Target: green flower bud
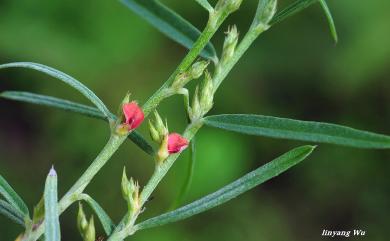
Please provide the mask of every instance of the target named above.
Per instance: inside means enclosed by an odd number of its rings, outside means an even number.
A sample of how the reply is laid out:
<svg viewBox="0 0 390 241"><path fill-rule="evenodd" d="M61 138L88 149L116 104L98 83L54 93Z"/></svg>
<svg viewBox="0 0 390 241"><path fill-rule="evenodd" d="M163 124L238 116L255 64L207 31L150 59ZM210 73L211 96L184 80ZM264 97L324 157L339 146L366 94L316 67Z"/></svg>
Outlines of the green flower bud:
<svg viewBox="0 0 390 241"><path fill-rule="evenodd" d="M149 129L150 135L153 141L157 142L158 144L160 141L160 137L159 133L156 129L151 121L149 119L148 125L149 123Z"/></svg>
<svg viewBox="0 0 390 241"><path fill-rule="evenodd" d="M94 220L93 216L91 216L90 220L87 227L86 228L86 229L84 233L84 241L95 241L96 237L95 231Z"/></svg>
<svg viewBox="0 0 390 241"><path fill-rule="evenodd" d="M209 64L209 61L197 61L199 62L195 62L191 67L189 71L190 75L193 78L191 79L196 79L200 77L203 73Z"/></svg>
<svg viewBox="0 0 390 241"><path fill-rule="evenodd" d="M82 237L84 237L85 231L88 225L88 223L81 203L79 201L79 206L77 218L77 226L80 233Z"/></svg>
<svg viewBox="0 0 390 241"><path fill-rule="evenodd" d="M122 195L125 200L127 200L129 195L129 191L128 186L130 185L126 174L126 169L124 166L122 177L121 185Z"/></svg>
<svg viewBox="0 0 390 241"><path fill-rule="evenodd" d="M225 41L224 42L223 47L222 56L221 60L220 65L225 65L233 56L238 42L238 38L239 34L238 33L237 28L234 24L232 27L230 27L226 33Z"/></svg>
<svg viewBox="0 0 390 241"><path fill-rule="evenodd" d="M154 110L154 119L153 121L149 121L149 129L152 140L160 144L162 141L164 137L164 136L168 134L168 129L167 122L165 125L161 117L156 110L155 112Z"/></svg>
<svg viewBox="0 0 390 241"><path fill-rule="evenodd" d="M129 181L127 177L125 168L124 168L122 177L122 181L121 185L122 189L122 194L125 200L127 201L128 205L128 209L129 213L132 213L140 208L139 197L139 187L138 183L133 180L133 178L132 177Z"/></svg>
<svg viewBox="0 0 390 241"><path fill-rule="evenodd" d="M179 73L175 78L172 84L172 88L176 89L180 89L181 88L192 79L191 75L190 74L186 72L181 72L183 73Z"/></svg>
<svg viewBox="0 0 390 241"><path fill-rule="evenodd" d="M242 2L242 0L219 0L216 5L215 10L217 12L224 12L231 13L237 10L240 6Z"/></svg>
<svg viewBox="0 0 390 241"><path fill-rule="evenodd" d="M158 132L160 136L160 141L163 139L161 138L167 134L168 134L168 130L167 125L164 125L164 123L161 117L157 111L154 111L155 121L155 125L156 129Z"/></svg>
<svg viewBox="0 0 390 241"><path fill-rule="evenodd" d="M202 116L208 112L212 107L213 103L214 89L213 81L209 73L210 72L206 72L204 82L203 80L202 88L200 96L200 104L202 112Z"/></svg>
<svg viewBox="0 0 390 241"><path fill-rule="evenodd" d="M270 26L268 25L269 23L272 19L276 12L277 4L277 0L262 0L264 1L259 1L255 17L252 24L252 28L264 30L269 28Z"/></svg>
<svg viewBox="0 0 390 241"><path fill-rule="evenodd" d="M173 80L172 88L177 89L179 89L183 87L190 81L193 79L197 79L198 78L202 75L204 71L207 67L209 63L209 61L197 61L185 72L183 72L177 75L174 81Z"/></svg>
<svg viewBox="0 0 390 241"><path fill-rule="evenodd" d="M200 103L199 94L199 86L197 86L195 90L195 91L192 102L192 106L190 110L190 119L193 120L199 119L202 115L202 111Z"/></svg>
<svg viewBox="0 0 390 241"><path fill-rule="evenodd" d="M160 142L160 147L158 151L156 156L158 164L162 164L163 161L167 159L169 155L168 146L168 134L164 136L161 143Z"/></svg>

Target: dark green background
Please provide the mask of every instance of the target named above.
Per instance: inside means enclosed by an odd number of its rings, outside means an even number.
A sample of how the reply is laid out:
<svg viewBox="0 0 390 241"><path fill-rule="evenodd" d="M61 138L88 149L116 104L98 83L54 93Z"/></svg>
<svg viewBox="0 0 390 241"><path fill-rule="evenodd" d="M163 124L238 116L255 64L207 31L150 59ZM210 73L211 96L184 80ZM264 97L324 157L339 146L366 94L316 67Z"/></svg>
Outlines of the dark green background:
<svg viewBox="0 0 390 241"><path fill-rule="evenodd" d="M316 5L276 26L261 36L230 74L217 94L213 113L252 113L337 123L390 135L390 55L389 0L362 1L329 1L339 31L340 41L335 46L329 34L326 21L320 7ZM390 190L389 186L390 152L385 150L362 150L321 144L313 155L301 164L280 176L226 204L182 222L140 232L128 240L191 241L211 240L238 241L322 240L321 234L323 229L337 230L366 229L366 236L357 240L389 240ZM161 85L186 53L185 49L168 39L116 1L55 1L1 0L0 5L0 63L20 61L33 61L57 68L77 78L88 86L114 111L128 89L141 104ZM104 122L39 106L0 100L0 172L24 198L31 210L42 194L45 177L51 165L55 165L59 175L59 194L63 194L92 161L107 140L109 131ZM200 131L198 141L198 160L192 188L187 202L213 191L290 149L306 143L246 136L205 128ZM117 223L126 210L120 191L121 170L125 164L129 174L145 184L153 169L153 160L128 141L96 177L86 191L97 199ZM89 103L71 88L42 74L29 70L13 69L0 71L0 90L23 90L65 98L85 103ZM178 161L159 187L142 218L148 217L166 211L183 182L187 159L185 154ZM256 0L245 0L240 11L230 18L213 40L219 52L228 24L237 24L241 34L245 33L256 5ZM181 97L174 97L164 102L159 110L163 116L168 118L170 129L179 132L184 128L185 120ZM207 14L193 1L169 0L165 2L200 28L206 23ZM76 229L76 204L61 216L63 240L81 240ZM13 240L23 230L0 216L0 241ZM140 130L147 134L144 124Z"/></svg>

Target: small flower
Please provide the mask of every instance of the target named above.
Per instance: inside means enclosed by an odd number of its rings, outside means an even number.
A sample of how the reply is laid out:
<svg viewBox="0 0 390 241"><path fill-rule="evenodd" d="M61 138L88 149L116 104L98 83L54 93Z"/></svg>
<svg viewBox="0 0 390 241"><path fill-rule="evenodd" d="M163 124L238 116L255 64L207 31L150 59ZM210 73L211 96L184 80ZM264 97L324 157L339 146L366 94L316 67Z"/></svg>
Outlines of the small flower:
<svg viewBox="0 0 390 241"><path fill-rule="evenodd" d="M144 118L144 114L142 110L135 101L132 101L132 102L124 104L123 103L122 110L125 117L125 123L124 123L127 127L128 131L132 130L136 128L143 122Z"/></svg>
<svg viewBox="0 0 390 241"><path fill-rule="evenodd" d="M188 140L180 135L176 133L170 133L168 137L168 151L170 154L177 153L178 153L186 149L189 144Z"/></svg>

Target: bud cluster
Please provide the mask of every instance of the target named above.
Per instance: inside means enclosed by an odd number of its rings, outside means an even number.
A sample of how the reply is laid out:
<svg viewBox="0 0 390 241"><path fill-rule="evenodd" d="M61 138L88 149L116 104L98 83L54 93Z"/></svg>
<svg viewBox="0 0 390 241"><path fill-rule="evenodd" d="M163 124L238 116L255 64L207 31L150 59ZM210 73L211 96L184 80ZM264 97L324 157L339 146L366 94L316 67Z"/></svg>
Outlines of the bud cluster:
<svg viewBox="0 0 390 241"><path fill-rule="evenodd" d="M121 186L123 198L125 199L128 205L128 209L129 215L130 216L140 210L139 189L139 184L131 178L130 181L127 177L126 173L126 169L124 167L123 172Z"/></svg>
<svg viewBox="0 0 390 241"><path fill-rule="evenodd" d="M165 125L160 116L156 110L154 113L154 120L149 122L149 129L152 140L159 144L159 149L156 154L157 163L160 164L171 154L180 152L186 148L189 144L187 139L176 133L169 133L167 122L166 121Z"/></svg>
<svg viewBox="0 0 390 241"><path fill-rule="evenodd" d="M242 0L219 0L216 5L213 12L212 12L210 16L209 23L211 26L216 27L220 24L221 24L224 19L227 16L237 10L238 10L242 2Z"/></svg>
<svg viewBox="0 0 390 241"><path fill-rule="evenodd" d="M239 34L236 26L234 25L231 27L229 27L227 33L226 31L226 36L224 41L221 59L217 66L216 67L216 73L218 74L231 59L233 58L238 41Z"/></svg>
<svg viewBox="0 0 390 241"><path fill-rule="evenodd" d="M203 61L198 61L193 64L187 71L179 73L175 78L172 84L172 88L175 89L179 89L183 87L190 81L194 79L197 79L202 76L203 73L207 67L209 63L209 61L205 61L201 60Z"/></svg>
<svg viewBox="0 0 390 241"><path fill-rule="evenodd" d="M79 208L77 218L77 223L78 229L83 239L83 241L95 241L96 236L95 231L94 219L93 216L91 216L89 222L88 222L81 203L79 203Z"/></svg>
<svg viewBox="0 0 390 241"><path fill-rule="evenodd" d="M214 86L213 81L209 72L206 72L204 80L202 82L201 87L197 86L192 100L192 105L190 109L189 110L189 116L192 121L199 119L205 115L212 107L213 106Z"/></svg>

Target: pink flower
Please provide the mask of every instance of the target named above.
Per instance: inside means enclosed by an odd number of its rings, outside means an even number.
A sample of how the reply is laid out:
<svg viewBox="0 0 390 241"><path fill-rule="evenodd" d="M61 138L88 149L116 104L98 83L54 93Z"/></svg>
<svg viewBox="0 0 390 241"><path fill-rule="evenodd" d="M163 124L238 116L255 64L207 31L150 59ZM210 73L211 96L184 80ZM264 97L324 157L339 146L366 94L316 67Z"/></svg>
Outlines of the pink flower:
<svg viewBox="0 0 390 241"><path fill-rule="evenodd" d="M187 148L187 147L189 143L187 139L176 133L170 133L168 137L168 150L169 154L176 153L180 152Z"/></svg>
<svg viewBox="0 0 390 241"><path fill-rule="evenodd" d="M128 130L132 130L136 128L143 122L144 118L144 114L142 110L135 101L133 101L129 103L123 105L122 109L125 117L125 123L123 124L127 125L128 129Z"/></svg>

